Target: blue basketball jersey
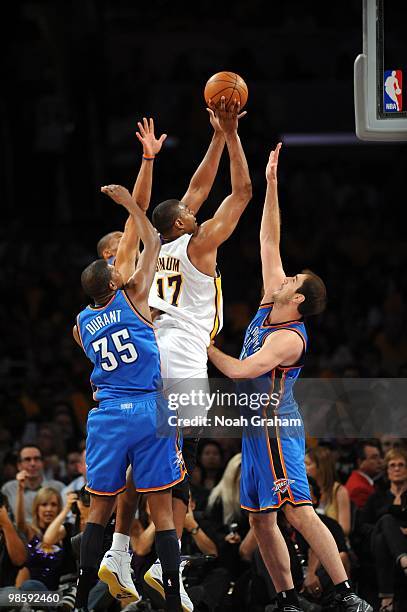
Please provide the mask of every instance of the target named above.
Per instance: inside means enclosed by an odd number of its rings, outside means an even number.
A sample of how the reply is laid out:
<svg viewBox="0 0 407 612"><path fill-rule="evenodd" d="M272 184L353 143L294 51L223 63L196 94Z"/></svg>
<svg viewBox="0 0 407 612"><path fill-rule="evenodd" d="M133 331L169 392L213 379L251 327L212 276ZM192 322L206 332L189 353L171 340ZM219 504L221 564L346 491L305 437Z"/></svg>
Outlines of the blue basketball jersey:
<svg viewBox="0 0 407 612"><path fill-rule="evenodd" d="M100 401L133 396L137 394L155 391L161 389L161 374L160 357L153 326L135 309L125 291L118 290L107 304L102 307L87 306L77 317L77 326L84 351L94 366L91 379L95 399Z"/></svg>
<svg viewBox="0 0 407 612"><path fill-rule="evenodd" d="M262 408L261 417L267 417L266 422L259 427L250 420L250 414L246 413L248 425L243 428L242 450L241 497L241 508L252 512L275 511L287 503L294 505L312 505L304 462L305 450L305 435L301 417L293 392L293 386L301 371L307 344L307 335L303 321L291 321L274 324L266 324L273 305L265 304L260 307L247 329L240 358L244 359L260 350L269 335L280 330L287 330L300 336L304 344L304 350L297 364L281 364L261 377L245 382L247 391L272 394L270 403Z"/></svg>
<svg viewBox="0 0 407 612"><path fill-rule="evenodd" d="M268 373L259 378L256 383L258 388L271 389L271 393L279 393L279 399L278 407L276 409L279 415L287 414L299 408L293 394L293 386L300 373L303 366L303 359L306 351L308 338L305 326L303 321L290 321L270 325L266 324L267 319L273 307L273 304L265 304L260 306L256 314L247 328L240 357L240 359L244 359L252 355L261 349L266 339L271 333L282 330L289 330L293 333L297 333L301 338L304 344L304 349L300 361L296 365L286 364L288 365L281 364ZM272 383L270 388L269 380Z"/></svg>

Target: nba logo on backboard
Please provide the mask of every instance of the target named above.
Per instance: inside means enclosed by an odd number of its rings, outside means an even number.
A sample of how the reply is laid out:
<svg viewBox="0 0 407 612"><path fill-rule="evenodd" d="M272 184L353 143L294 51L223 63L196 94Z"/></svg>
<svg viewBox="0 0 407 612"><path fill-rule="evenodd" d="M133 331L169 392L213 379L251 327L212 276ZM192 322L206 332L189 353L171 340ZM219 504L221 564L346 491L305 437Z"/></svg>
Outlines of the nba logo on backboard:
<svg viewBox="0 0 407 612"><path fill-rule="evenodd" d="M398 112L402 111L402 70L388 70L384 72L384 112Z"/></svg>

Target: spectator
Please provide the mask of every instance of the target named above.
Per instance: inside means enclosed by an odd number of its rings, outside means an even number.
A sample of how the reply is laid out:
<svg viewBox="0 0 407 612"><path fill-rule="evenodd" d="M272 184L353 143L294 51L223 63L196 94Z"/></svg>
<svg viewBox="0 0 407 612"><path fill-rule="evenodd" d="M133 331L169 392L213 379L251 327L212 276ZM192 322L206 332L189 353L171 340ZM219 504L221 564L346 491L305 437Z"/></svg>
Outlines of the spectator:
<svg viewBox="0 0 407 612"><path fill-rule="evenodd" d="M14 451L10 451L5 454L3 461L2 478L3 484L11 480L15 479L18 470L17 468L18 456Z"/></svg>
<svg viewBox="0 0 407 612"><path fill-rule="evenodd" d="M24 472L20 472L17 476L19 484L17 496L17 511L16 518L17 526L24 534L28 542L28 555L25 567L18 574L16 585L23 590L54 590L58 588L60 576L75 570L70 540L71 534L67 529L64 537L59 540L57 545L49 546L47 541L43 543L43 538L48 528L57 516L62 512L62 500L58 491L50 487L41 488L35 497L32 510L32 522L27 522L24 507Z"/></svg>
<svg viewBox="0 0 407 612"><path fill-rule="evenodd" d="M65 465L65 474L63 480L65 483L67 485L77 478L80 474L78 467L81 462L81 453L78 451L72 451L67 454Z"/></svg>
<svg viewBox="0 0 407 612"><path fill-rule="evenodd" d="M349 495L347 489L339 483L336 477L334 457L328 448L318 446L307 451L305 460L307 475L315 480L318 484L321 494L320 501L318 507L318 513L331 518L338 522L346 536L349 536L351 527L351 505Z"/></svg>
<svg viewBox="0 0 407 612"><path fill-rule="evenodd" d="M13 522L9 514L10 510L7 499L4 495L0 493L0 587L14 586L19 569L25 564L27 557L25 543L19 535Z"/></svg>
<svg viewBox="0 0 407 612"><path fill-rule="evenodd" d="M395 571L396 565L407 575L407 452L403 449L393 448L386 454L385 463L389 485L386 490L376 492L370 496L359 517L359 527L362 537L370 539L371 546L375 561L377 578L382 608L388 612L392 609L396 576Z"/></svg>
<svg viewBox="0 0 407 612"><path fill-rule="evenodd" d="M371 494L375 492L375 486L374 479L378 477L382 471L383 464L380 445L376 440L366 440L360 442L357 447L357 464L358 468L352 472L345 485L348 491L351 500L358 508L362 508Z"/></svg>
<svg viewBox="0 0 407 612"><path fill-rule="evenodd" d="M86 484L86 450L82 450L79 461L76 465L76 469L79 475L62 489L62 497L65 503L68 493L76 491L82 489Z"/></svg>
<svg viewBox="0 0 407 612"><path fill-rule="evenodd" d="M299 532L295 531L295 541L297 542L300 555L306 560L307 571L303 585L305 592L310 596L317 601L321 599L324 601L329 597L329 593L333 588L333 583L312 550ZM322 497L320 489L316 480L308 474L308 478L313 506L320 516L321 521L326 525L334 538L338 548L340 556L348 576L350 576L350 562L346 540L344 531L338 521L325 513L321 514L319 511L320 500Z"/></svg>
<svg viewBox="0 0 407 612"><path fill-rule="evenodd" d="M203 442L199 449L198 460L198 464L201 469L201 480L199 484L208 490L212 490L219 481L221 477L223 469L223 452L221 446L214 440L208 440Z"/></svg>
<svg viewBox="0 0 407 612"><path fill-rule="evenodd" d="M31 514L34 500L38 491L44 487L51 487L60 492L64 486L63 483L55 480L48 480L44 478L43 467L43 460L40 448L35 444L27 444L22 446L19 452L19 458L17 466L19 471L23 470L25 472L24 485L24 509L27 520L31 521L33 517ZM16 505L18 489L18 479L10 481L3 485L2 489L2 493L6 495L14 515L16 516Z"/></svg>
<svg viewBox="0 0 407 612"><path fill-rule="evenodd" d="M41 423L38 428L37 439L37 443L41 451L44 463L44 475L49 480L53 478L59 479L63 472L64 466L62 459L65 455L65 446L61 435L59 429L51 423Z"/></svg>
<svg viewBox="0 0 407 612"><path fill-rule="evenodd" d="M239 547L249 530L248 516L241 510L240 503L241 453L237 453L228 463L222 478L210 494L205 516L211 523L216 533L216 542L218 553L218 565L227 569L230 575L230 579L234 580L242 569L241 559L239 553Z"/></svg>
<svg viewBox="0 0 407 612"><path fill-rule="evenodd" d="M193 603L195 608L212 610L220 606L229 589L231 577L229 571L218 562L208 561L206 563L198 565L193 564L185 570L188 593ZM195 510L195 501L191 498L185 520L184 531L182 539L182 554L189 555L195 555L200 554L218 557L217 536L214 524L201 512Z"/></svg>

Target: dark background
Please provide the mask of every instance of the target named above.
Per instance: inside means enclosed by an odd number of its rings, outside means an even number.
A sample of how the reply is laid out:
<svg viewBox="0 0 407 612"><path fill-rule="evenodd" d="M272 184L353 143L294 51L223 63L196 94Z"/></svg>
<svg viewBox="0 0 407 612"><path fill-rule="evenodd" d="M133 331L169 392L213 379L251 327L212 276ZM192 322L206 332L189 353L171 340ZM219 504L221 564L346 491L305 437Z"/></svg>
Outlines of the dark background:
<svg viewBox="0 0 407 612"><path fill-rule="evenodd" d="M12 2L2 31L1 182L2 218L0 240L2 302L0 316L1 443L4 449L19 438L28 418L48 419L56 402L68 402L82 423L91 403L88 379L91 368L70 335L75 315L87 302L80 288L80 272L95 256L95 243L105 232L123 228L125 215L99 193L100 185L115 181L131 188L138 171L141 149L134 133L142 115L155 117L158 132L168 132L169 140L155 163L152 207L163 199L182 196L209 143L211 131L202 94L206 79L219 70L237 71L249 86L248 116L241 121L240 132L251 170L254 196L233 237L219 251L225 303L225 324L221 345L237 356L247 324L258 304L261 278L258 232L265 187L264 170L270 148L286 134L354 133L353 61L362 50L362 0L331 3L321 12L312 3L245 1L226 3L171 1L64 1ZM355 142L344 146L283 146L279 171L283 228L282 251L287 275L309 267L325 278L330 302L325 313L310 322L311 336L307 375L406 376L407 344L404 319L406 294L404 209L406 200L406 149L404 144L364 144ZM226 155L210 198L199 216L205 220L229 192L229 174Z"/></svg>

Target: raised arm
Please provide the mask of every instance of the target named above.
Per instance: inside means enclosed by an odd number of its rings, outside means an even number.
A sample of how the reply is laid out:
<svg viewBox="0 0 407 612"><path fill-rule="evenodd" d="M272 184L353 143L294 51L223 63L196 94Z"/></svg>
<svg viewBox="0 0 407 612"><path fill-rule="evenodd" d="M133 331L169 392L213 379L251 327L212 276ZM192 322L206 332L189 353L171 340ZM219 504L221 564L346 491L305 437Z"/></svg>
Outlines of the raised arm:
<svg viewBox="0 0 407 612"><path fill-rule="evenodd" d="M16 523L17 529L21 532L30 540L33 534L33 531L29 524L26 522L25 503L24 493L25 487L25 480L27 476L27 472L23 470L17 473L16 477L18 485L17 487L16 506Z"/></svg>
<svg viewBox="0 0 407 612"><path fill-rule="evenodd" d="M197 213L203 203L207 198L213 185L218 169L225 143L224 134L220 126L217 116L212 108L207 108L209 115L211 124L214 130L212 139L204 158L198 167L191 180L186 193L182 198L182 202L184 202L192 212Z"/></svg>
<svg viewBox="0 0 407 612"><path fill-rule="evenodd" d="M135 132L143 147L143 153L141 166L133 190L132 196L139 206L145 213L148 209L151 197L153 173L153 165L155 157L160 151L163 144L168 135L162 134L159 139L156 139L154 129L154 119L143 118L143 122L138 122L139 132ZM138 228L132 215L130 215L126 223L116 256L115 265L126 281L134 273L135 263L139 255L140 238Z"/></svg>
<svg viewBox="0 0 407 612"><path fill-rule="evenodd" d="M153 118L143 118L143 122L138 122L139 131L135 133L143 148L142 163L133 190L132 197L143 211L147 211L150 203L152 186L153 168L155 156L159 153L167 136L166 134L162 134L159 139L156 139L154 129L154 122Z"/></svg>
<svg viewBox="0 0 407 612"><path fill-rule="evenodd" d="M18 567L22 566L26 561L27 557L27 553L25 545L21 538L19 536L8 514L6 506L0 506L0 529L3 533L4 541L6 548L12 564Z"/></svg>
<svg viewBox="0 0 407 612"><path fill-rule="evenodd" d="M303 343L299 335L288 330L280 330L273 333L272 336L268 336L261 349L243 361L227 355L212 345L208 347L208 356L212 363L224 374L228 377L233 379L248 378L256 378L271 371L280 364L291 364L297 362L301 355L303 350Z"/></svg>
<svg viewBox="0 0 407 612"><path fill-rule="evenodd" d="M279 154L282 143L278 143L276 149L271 151L266 170L267 187L262 217L260 233L260 241L264 295L263 302L269 302L272 300L271 296L274 291L280 287L285 278L285 274L282 265L280 253L280 214L278 198L278 192L277 171Z"/></svg>
<svg viewBox="0 0 407 612"><path fill-rule="evenodd" d="M56 544L60 541L64 539L66 535L66 531L64 524L68 515L72 508L72 504L77 501L77 494L73 492L68 493L66 503L62 510L47 528L43 536L43 544L47 546L51 546Z"/></svg>
<svg viewBox="0 0 407 612"><path fill-rule="evenodd" d="M117 203L125 207L133 218L139 230L140 237L144 245L144 249L140 257L136 268L131 276L125 284L125 288L130 298L140 311L143 316L150 320L150 311L147 300L150 288L154 278L157 260L160 248L160 240L156 231L146 216L141 210L130 194L127 189L119 185L110 185L101 188L102 192L108 195Z"/></svg>
<svg viewBox="0 0 407 612"><path fill-rule="evenodd" d="M237 132L239 112L239 103L232 105L229 110L225 110L225 98L221 99L221 107L217 111L219 122L224 134L230 159L231 193L220 205L213 218L207 221L201 225L198 233L191 241L189 253L193 257L216 253L216 249L232 234L240 218L252 196L251 182L246 158Z"/></svg>

